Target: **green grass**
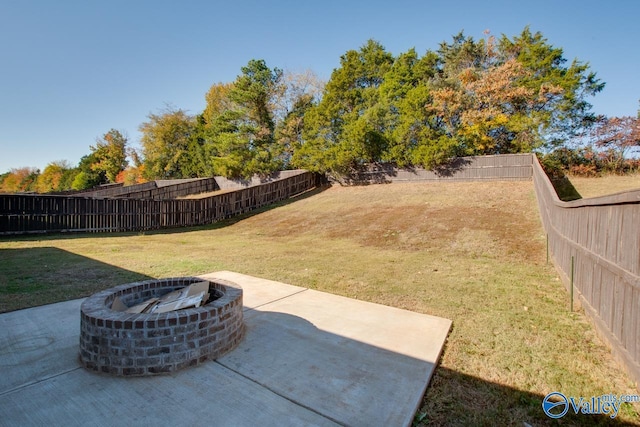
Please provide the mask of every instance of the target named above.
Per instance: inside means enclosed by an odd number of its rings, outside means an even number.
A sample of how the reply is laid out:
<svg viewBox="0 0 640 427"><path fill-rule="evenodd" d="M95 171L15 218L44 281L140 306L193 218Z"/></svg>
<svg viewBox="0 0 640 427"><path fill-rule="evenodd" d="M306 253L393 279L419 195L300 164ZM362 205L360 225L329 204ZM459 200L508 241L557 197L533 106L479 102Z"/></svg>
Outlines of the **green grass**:
<svg viewBox="0 0 640 427"><path fill-rule="evenodd" d="M559 391L572 396L637 393L632 382L613 358L582 313L569 313L569 298L552 267L545 265L545 245L531 182L494 182L490 183L417 183L344 188L334 187L236 219L206 227L140 234L25 237L0 240L0 309L4 311L88 295L100 289L143 278L202 274L220 270L229 270L451 319L454 323L438 366L417 417L416 425L540 425L553 424L541 410L541 401L548 392ZM581 415L563 418L563 425L606 425L611 419ZM617 421L640 423L637 409L627 404Z"/></svg>

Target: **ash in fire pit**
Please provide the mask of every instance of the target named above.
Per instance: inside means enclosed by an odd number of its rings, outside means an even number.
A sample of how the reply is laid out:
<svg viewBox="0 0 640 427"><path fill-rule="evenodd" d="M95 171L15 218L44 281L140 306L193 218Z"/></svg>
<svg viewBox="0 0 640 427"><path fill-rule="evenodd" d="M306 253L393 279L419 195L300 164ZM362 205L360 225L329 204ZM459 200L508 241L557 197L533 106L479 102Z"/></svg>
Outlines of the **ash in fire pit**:
<svg viewBox="0 0 640 427"><path fill-rule="evenodd" d="M95 294L84 301L81 307L80 361L87 369L122 376L133 375L138 376L168 373L209 360L216 359L236 347L244 336L244 329L242 309L242 289L237 285L226 280L206 281L192 277L144 281L118 286ZM180 302L192 307L180 309Z"/></svg>

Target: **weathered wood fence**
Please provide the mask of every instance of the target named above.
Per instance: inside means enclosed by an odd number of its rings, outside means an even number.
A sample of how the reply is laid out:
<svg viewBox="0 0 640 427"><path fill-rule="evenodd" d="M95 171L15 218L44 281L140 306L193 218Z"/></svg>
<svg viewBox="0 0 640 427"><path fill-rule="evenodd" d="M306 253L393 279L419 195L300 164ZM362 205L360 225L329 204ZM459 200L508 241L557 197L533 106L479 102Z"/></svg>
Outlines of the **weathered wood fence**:
<svg viewBox="0 0 640 427"><path fill-rule="evenodd" d="M100 188L82 193L83 196L94 198L126 198L137 199L164 200L173 199L191 194L209 192L220 190L215 176L210 178L171 180L160 180L139 184L127 186L109 186L105 188Z"/></svg>
<svg viewBox="0 0 640 427"><path fill-rule="evenodd" d="M105 232L140 231L176 227L184 227L208 224L292 197L315 187L319 179L317 175L304 171L299 171L285 178L233 191L198 199L182 200L156 200L150 199L74 197L64 196L29 195L0 195L0 234L44 233L51 232Z"/></svg>
<svg viewBox="0 0 640 427"><path fill-rule="evenodd" d="M463 181L518 180L530 180L532 176L532 154L507 154L503 155L474 156L457 158L447 164L432 170L417 167L409 168L398 168L391 164L379 164L371 165L364 169L353 173L347 177L336 178L341 184L354 185L381 183L390 183L410 181Z"/></svg>
<svg viewBox="0 0 640 427"><path fill-rule="evenodd" d="M575 293L599 333L610 345L614 354L626 367L631 376L640 384L640 190L625 192L603 197L561 202L536 157L533 155L533 179L542 221L547 234L550 254L565 286L570 290L572 276Z"/></svg>
<svg viewBox="0 0 640 427"><path fill-rule="evenodd" d="M276 172L266 177L256 177L249 179L237 179L233 180L218 176L209 178L200 178L169 180L158 180L145 183L127 186L117 185L111 185L95 189L83 191L82 196L97 198L123 198L140 199L163 200L174 199L200 193L212 192L218 190L238 189L251 187L301 174L304 170L289 170Z"/></svg>

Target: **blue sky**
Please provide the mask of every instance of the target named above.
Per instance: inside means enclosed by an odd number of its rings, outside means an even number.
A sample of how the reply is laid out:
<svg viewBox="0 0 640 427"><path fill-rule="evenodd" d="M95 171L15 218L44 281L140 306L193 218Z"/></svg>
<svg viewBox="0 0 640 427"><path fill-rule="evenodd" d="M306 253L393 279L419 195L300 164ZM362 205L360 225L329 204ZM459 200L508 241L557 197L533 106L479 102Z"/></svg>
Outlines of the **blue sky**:
<svg viewBox="0 0 640 427"><path fill-rule="evenodd" d="M310 69L326 80L347 50L360 48L370 37L382 43L394 56L415 46L420 55L461 31L479 40L487 28L493 35L517 36L526 25L543 34L551 45L562 48L566 59L587 62L606 86L603 92L590 100L596 113L612 116L636 115L640 96L640 25L640 2L633 0L612 0L608 2L587 0L499 1L374 1L324 0L319 2L291 1L252 1L80 0L0 0L0 173L23 166L43 168L51 161L66 160L75 165L97 138L113 128L126 132L133 147L139 142L138 127L150 114L171 105L197 115L205 106L204 95L213 83L233 81L250 59L264 59L268 66L298 72Z"/></svg>

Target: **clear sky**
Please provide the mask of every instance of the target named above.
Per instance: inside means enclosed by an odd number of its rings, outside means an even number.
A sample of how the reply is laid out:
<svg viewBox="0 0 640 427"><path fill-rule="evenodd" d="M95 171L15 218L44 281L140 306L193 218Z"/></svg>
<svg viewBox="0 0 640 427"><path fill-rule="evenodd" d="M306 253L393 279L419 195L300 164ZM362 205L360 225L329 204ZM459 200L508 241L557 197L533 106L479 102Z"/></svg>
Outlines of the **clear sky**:
<svg viewBox="0 0 640 427"><path fill-rule="evenodd" d="M370 38L380 41L394 56L415 47L419 54L435 49L460 31L479 40L487 28L494 35L517 36L526 25L544 35L552 46L563 48L565 58L588 62L599 78L607 83L603 92L590 99L596 113L611 116L636 115L640 96L640 0L573 0L511 1L477 0L439 1L427 0L361 1L339 0L306 1L188 0L0 0L0 173L23 166L43 168L51 161L66 160L75 166L96 139L113 128L126 132L133 147L139 144L138 128L150 112L157 112L170 105L198 115L205 107L204 95L213 83L233 81L250 59L264 59L268 66L298 72L310 69L326 80L338 65L341 54L360 47Z"/></svg>

